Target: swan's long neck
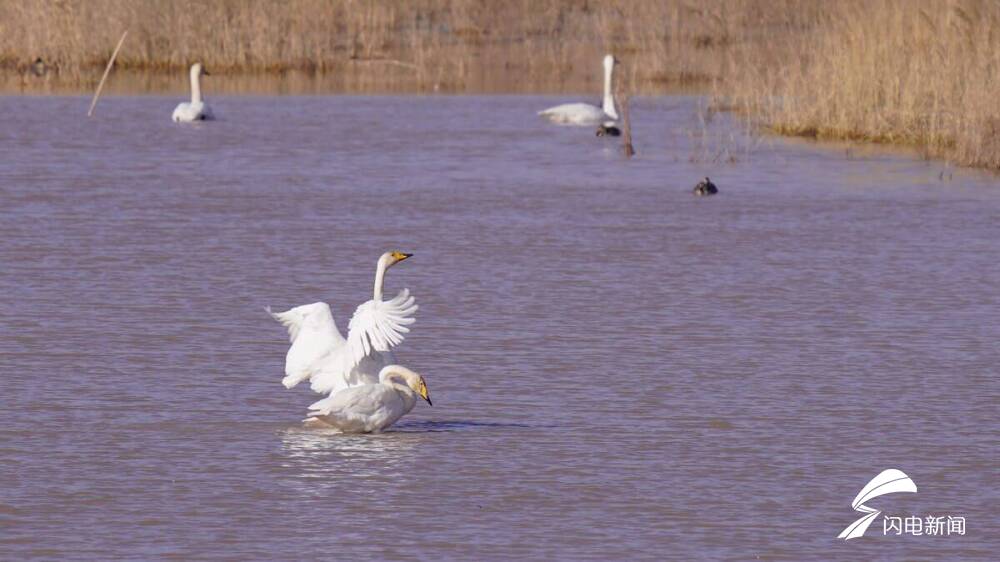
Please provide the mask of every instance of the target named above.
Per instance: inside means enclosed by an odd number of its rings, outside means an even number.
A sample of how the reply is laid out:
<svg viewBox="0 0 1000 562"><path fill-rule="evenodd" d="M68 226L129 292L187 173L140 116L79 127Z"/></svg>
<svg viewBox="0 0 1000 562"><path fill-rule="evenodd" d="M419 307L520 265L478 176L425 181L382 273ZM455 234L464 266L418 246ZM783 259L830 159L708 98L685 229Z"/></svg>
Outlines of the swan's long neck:
<svg viewBox="0 0 1000 562"><path fill-rule="evenodd" d="M383 287L384 283L384 276L388 266L387 261L383 258L379 258L374 285L374 292L373 299L377 302L382 300Z"/></svg>
<svg viewBox="0 0 1000 562"><path fill-rule="evenodd" d="M395 364L384 366L379 374L379 378L380 382L398 392L404 403L404 410L408 413L414 406L418 396L417 392L412 388L421 382L419 375L405 367Z"/></svg>
<svg viewBox="0 0 1000 562"><path fill-rule="evenodd" d="M393 379L398 377L402 381L406 382L410 374L408 370L403 370L399 365L388 365L381 370L379 374L379 381L386 384L394 383Z"/></svg>
<svg viewBox="0 0 1000 562"><path fill-rule="evenodd" d="M416 384L418 376L410 370L398 365L388 365L381 370L379 374L380 383L390 386L407 394L415 394L410 384Z"/></svg>
<svg viewBox="0 0 1000 562"><path fill-rule="evenodd" d="M190 72L192 104L202 103L202 98L200 86L200 74L197 68L192 68Z"/></svg>
<svg viewBox="0 0 1000 562"><path fill-rule="evenodd" d="M614 63L605 66L604 73L604 89L602 110L610 117L617 119L618 115L614 105L613 88L612 83L613 79Z"/></svg>

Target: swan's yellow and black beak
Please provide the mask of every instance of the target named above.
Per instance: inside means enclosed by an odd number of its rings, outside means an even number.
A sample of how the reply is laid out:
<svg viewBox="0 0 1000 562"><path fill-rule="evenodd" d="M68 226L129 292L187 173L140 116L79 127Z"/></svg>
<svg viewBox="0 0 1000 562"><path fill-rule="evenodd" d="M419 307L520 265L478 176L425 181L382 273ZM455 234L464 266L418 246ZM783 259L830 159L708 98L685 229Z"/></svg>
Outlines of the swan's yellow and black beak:
<svg viewBox="0 0 1000 562"><path fill-rule="evenodd" d="M202 70L202 75L208 76L212 75L211 74L208 70L203 67Z"/></svg>
<svg viewBox="0 0 1000 562"><path fill-rule="evenodd" d="M397 262L402 261L412 256L412 253L405 253L394 251L391 255Z"/></svg>
<svg viewBox="0 0 1000 562"><path fill-rule="evenodd" d="M424 381L422 379L419 384L419 388L418 390L421 397L431 406L433 405L431 400L429 394L427 387Z"/></svg>

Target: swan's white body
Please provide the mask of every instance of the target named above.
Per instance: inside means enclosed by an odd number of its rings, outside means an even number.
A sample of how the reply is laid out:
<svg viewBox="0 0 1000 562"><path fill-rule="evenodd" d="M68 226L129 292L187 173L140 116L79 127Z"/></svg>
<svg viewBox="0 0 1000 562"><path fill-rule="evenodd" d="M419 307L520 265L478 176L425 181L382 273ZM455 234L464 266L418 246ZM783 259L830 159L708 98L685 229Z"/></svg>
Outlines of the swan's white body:
<svg viewBox="0 0 1000 562"><path fill-rule="evenodd" d="M612 84L615 64L617 60L609 54L604 57L604 87L602 107L585 103L571 103L559 105L539 112L540 115L555 123L574 125L598 125L603 124L607 126L613 126L619 117L614 105L613 88Z"/></svg>
<svg viewBox="0 0 1000 562"><path fill-rule="evenodd" d="M382 301L383 278L387 268L410 256L399 252L387 252L380 257L377 268L373 299L358 306L349 323L347 339L343 337L337 327L328 304L320 302L299 306L284 312L270 314L288 329L291 345L286 357L284 386L290 389L306 379L310 381L312 390L319 393L333 393L352 386L377 383L379 370L395 361L389 349L402 342L409 326L415 321L414 314L418 308L408 290L404 289L392 300Z"/></svg>
<svg viewBox="0 0 1000 562"><path fill-rule="evenodd" d="M203 100L201 94L200 81L200 77L203 73L203 69L201 63L195 63L190 70L191 93L192 97L191 102L182 102L175 109L172 115L173 122L190 122L202 120L210 120L214 118L211 109Z"/></svg>
<svg viewBox="0 0 1000 562"><path fill-rule="evenodd" d="M350 387L338 391L310 406L309 418L305 421L310 425L331 426L344 432L353 433L379 432L389 427L413 409L418 396L422 397L430 403L429 395L422 377L416 373L402 366L392 364L381 369L377 383Z"/></svg>

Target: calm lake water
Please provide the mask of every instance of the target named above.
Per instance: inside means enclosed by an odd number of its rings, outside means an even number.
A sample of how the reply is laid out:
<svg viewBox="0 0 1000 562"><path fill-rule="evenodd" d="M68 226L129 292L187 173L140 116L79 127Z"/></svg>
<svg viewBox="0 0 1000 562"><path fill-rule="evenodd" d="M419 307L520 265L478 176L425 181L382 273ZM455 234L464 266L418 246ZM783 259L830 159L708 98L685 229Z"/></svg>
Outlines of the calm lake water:
<svg viewBox="0 0 1000 562"><path fill-rule="evenodd" d="M0 549L4 558L119 559L553 559L994 559L997 547L1000 319L1000 179L901 156L741 137L723 115L700 127L697 97L639 98L633 110L638 158L623 160L617 140L543 123L533 112L573 97L210 97L220 121L180 126L168 121L178 97L106 97L88 121L88 98L0 97L0 295ZM370 297L376 257L389 248L416 254L387 274L387 294L409 286L420 304L417 324L396 355L427 378L435 406L422 403L385 435L349 436L303 429L299 423L315 395L281 387L287 334L262 310L327 300L342 330L355 306ZM884 536L881 517L860 540L835 539L858 516L850 501L871 478L888 467L905 471L919 493L888 495L868 503L891 516L965 516L965 536ZM721 187L719 197L694 198L689 189L706 174Z"/></svg>

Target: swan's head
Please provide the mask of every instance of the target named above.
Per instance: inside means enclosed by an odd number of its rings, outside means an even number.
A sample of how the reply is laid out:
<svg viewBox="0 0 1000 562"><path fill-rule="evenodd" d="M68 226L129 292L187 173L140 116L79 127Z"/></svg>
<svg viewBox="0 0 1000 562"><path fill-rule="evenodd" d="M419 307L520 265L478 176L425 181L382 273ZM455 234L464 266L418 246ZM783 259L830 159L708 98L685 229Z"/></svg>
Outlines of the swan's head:
<svg viewBox="0 0 1000 562"><path fill-rule="evenodd" d="M613 69L615 65L619 62L612 54L607 54L604 58L603 64L606 70L609 70Z"/></svg>
<svg viewBox="0 0 1000 562"><path fill-rule="evenodd" d="M206 75L211 75L208 71L204 69L202 63L198 62L193 64L190 71L192 77Z"/></svg>
<svg viewBox="0 0 1000 562"><path fill-rule="evenodd" d="M430 405L432 406L432 402L429 396L429 392L425 381L422 376L418 375L418 378L415 389L412 385L411 388L416 392Z"/></svg>
<svg viewBox="0 0 1000 562"><path fill-rule="evenodd" d="M379 262L384 264L386 268L390 267L412 256L413 254L396 251L391 251L383 254L380 258Z"/></svg>
<svg viewBox="0 0 1000 562"><path fill-rule="evenodd" d="M432 405L427 386L423 377L419 374L407 368L400 365L393 364L383 367L379 374L380 381L387 382L396 382L392 379L402 380L404 384L426 401L430 405Z"/></svg>

